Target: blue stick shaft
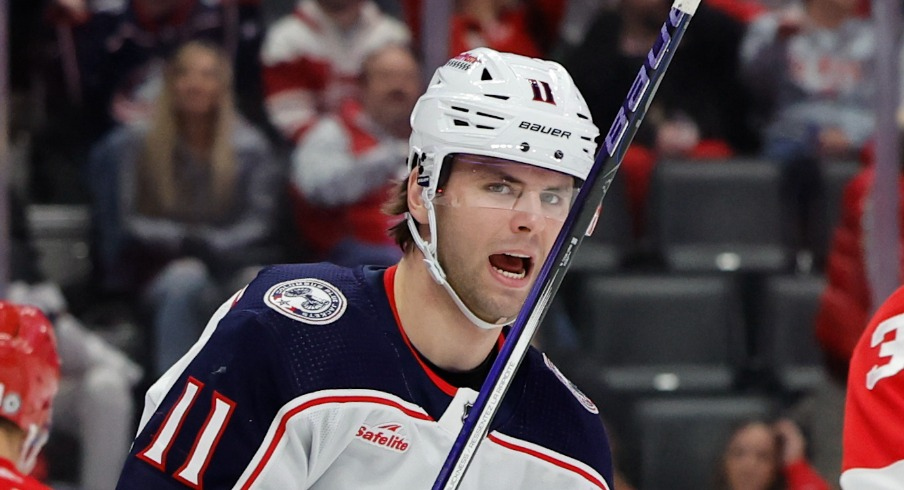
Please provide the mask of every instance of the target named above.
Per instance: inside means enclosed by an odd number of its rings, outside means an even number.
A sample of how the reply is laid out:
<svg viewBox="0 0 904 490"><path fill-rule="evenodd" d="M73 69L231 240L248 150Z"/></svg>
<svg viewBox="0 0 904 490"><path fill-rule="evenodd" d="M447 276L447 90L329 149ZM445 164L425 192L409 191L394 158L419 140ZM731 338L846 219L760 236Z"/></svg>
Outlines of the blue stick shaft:
<svg viewBox="0 0 904 490"><path fill-rule="evenodd" d="M433 490L454 490L458 488L476 451L488 432L490 424L527 351L532 338L542 320L570 265L572 257L590 229L596 213L635 134L700 0L675 0L669 15L660 32L660 36L649 53L607 135L584 184L530 292L461 429L433 486Z"/></svg>

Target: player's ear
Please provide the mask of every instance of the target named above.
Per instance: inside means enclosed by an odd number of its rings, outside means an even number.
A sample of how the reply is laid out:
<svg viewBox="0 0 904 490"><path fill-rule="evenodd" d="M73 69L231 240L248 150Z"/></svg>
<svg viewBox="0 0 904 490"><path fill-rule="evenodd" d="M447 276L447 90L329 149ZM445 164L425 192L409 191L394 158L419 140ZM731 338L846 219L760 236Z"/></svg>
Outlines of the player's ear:
<svg viewBox="0 0 904 490"><path fill-rule="evenodd" d="M428 223L428 215L422 193L423 187L418 184L418 173L416 168L409 173L407 184L407 200L408 210L412 217L419 223Z"/></svg>

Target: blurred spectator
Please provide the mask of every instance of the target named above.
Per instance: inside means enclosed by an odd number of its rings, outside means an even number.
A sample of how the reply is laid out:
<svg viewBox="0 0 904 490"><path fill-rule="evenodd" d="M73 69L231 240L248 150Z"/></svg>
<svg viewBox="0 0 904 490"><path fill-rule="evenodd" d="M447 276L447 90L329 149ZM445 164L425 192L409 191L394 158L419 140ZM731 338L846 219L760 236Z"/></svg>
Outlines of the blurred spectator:
<svg viewBox="0 0 904 490"><path fill-rule="evenodd" d="M766 12L782 9L801 1L799 0L707 0L708 5L721 10L746 23L750 22ZM857 4L856 13L862 17L866 17L870 15L870 4L871 0L856 0Z"/></svg>
<svg viewBox="0 0 904 490"><path fill-rule="evenodd" d="M540 2L524 2L517 0L457 0L455 12L451 20L449 51L450 56L481 46L533 57L546 57L547 49L557 37L557 30L563 14L562 9L550 12L544 23L536 23L532 25L531 16L539 8L545 6ZM539 25L546 27L543 31L533 29Z"/></svg>
<svg viewBox="0 0 904 490"><path fill-rule="evenodd" d="M91 169L95 198L94 218L99 232L99 263L105 288L130 293L140 292L153 315L152 326L156 352L155 373L160 374L189 348L199 335L208 316L225 297L246 282L257 264L277 261L280 253L267 243L273 236L280 181L268 142L261 133L242 120L233 108L229 60L216 46L194 40L181 47L165 68L163 84L150 125L126 126L111 133L92 153Z"/></svg>
<svg viewBox="0 0 904 490"><path fill-rule="evenodd" d="M874 86L872 75L874 71L876 40L870 21L856 15L857 0L806 0L802 5L798 4L763 15L750 25L741 52L744 76L758 103L758 107L765 109L764 154L785 162L798 157L845 157L856 156L872 133L874 127L873 102Z"/></svg>
<svg viewBox="0 0 904 490"><path fill-rule="evenodd" d="M865 247L867 225L864 220L866 210L872 206L871 193L874 171L872 163L864 168L846 186L842 197L840 221L833 235L826 267L827 287L821 298L816 320L816 336L826 356L830 373L843 384L846 379L851 354L873 310L871 303L872 295L866 270ZM899 182L900 195L904 197L904 175ZM901 220L902 241L904 245L904 219ZM904 279L904 266L898 274ZM904 198L900 203L904 211Z"/></svg>
<svg viewBox="0 0 904 490"><path fill-rule="evenodd" d="M605 4L610 2L601 2L597 0L568 0L565 4L557 40L551 54L556 59L561 59L564 53L568 53L583 40L589 27Z"/></svg>
<svg viewBox="0 0 904 490"><path fill-rule="evenodd" d="M414 55L406 46L390 45L373 52L364 60L360 80L360 101L348 99L337 113L321 119L311 128L307 136L297 147L292 158L292 183L296 204L297 227L317 258L348 266L364 263L393 264L401 258L401 251L389 237L387 231L395 221L380 210L395 180L405 175L410 130L409 117L422 88L420 68Z"/></svg>
<svg viewBox="0 0 904 490"><path fill-rule="evenodd" d="M715 488L721 490L828 490L829 486L825 481L809 464L806 458L806 441L798 426L789 419L782 419L774 423L757 420L747 421L734 430L729 438L724 450Z"/></svg>
<svg viewBox="0 0 904 490"><path fill-rule="evenodd" d="M845 187L840 204L840 217L831 240L825 267L827 285L820 298L815 320L815 336L820 346L829 379L798 403L797 410L813 438L813 461L822 474L833 478L840 475L842 452L839 443L843 431L845 395L849 365L854 347L861 335L873 310L871 290L866 270L865 253L868 225L865 221L865 212L872 207L873 151L864 151L863 155L864 167ZM899 181L899 194L904 197L904 176ZM898 277L904 277L903 265Z"/></svg>
<svg viewBox="0 0 904 490"><path fill-rule="evenodd" d="M721 10L727 14L747 24L769 10L769 5L761 0L709 0L708 3L711 7Z"/></svg>
<svg viewBox="0 0 904 490"><path fill-rule="evenodd" d="M11 189L11 277L13 281L8 290L8 298L16 303L35 305L49 318L53 319L62 366L61 377L53 415L54 433L58 430L76 437L80 450L78 482L82 488L113 488L132 439L134 410L132 390L142 377L142 370L123 353L88 329L68 311L67 304L58 285L45 279L37 266L37 253L31 243L31 235L25 217L25 203ZM64 462L50 461L51 467L65 466Z"/></svg>
<svg viewBox="0 0 904 490"><path fill-rule="evenodd" d="M4 412L0 416L0 487L9 489L42 490L48 488L28 476L33 469L38 455L48 438L53 401L58 388L60 364L52 325L39 310L33 307L0 301L0 384L3 388L2 399Z"/></svg>
<svg viewBox="0 0 904 490"><path fill-rule="evenodd" d="M80 62L87 108L108 108L114 122L129 123L147 118L160 85L163 62L180 45L190 40L201 39L220 45L234 63L236 91L244 96L252 96L260 74L257 56L262 31L259 16L259 0L133 0L89 1L90 15L80 29ZM59 3L79 3L72 0L55 0ZM248 103L259 104L259 98Z"/></svg>
<svg viewBox="0 0 904 490"><path fill-rule="evenodd" d="M453 56L476 47L489 47L497 50L535 57L546 57L559 39L559 31L565 15L566 3L560 0L455 0L450 28L449 55ZM423 0L403 0L404 14L407 23L415 34L415 40L420 41L420 28L424 11Z"/></svg>
<svg viewBox="0 0 904 490"><path fill-rule="evenodd" d="M79 201L88 199L88 184L72 179L73 175L83 176L83 164L92 145L116 124L134 122L149 117L152 103L160 86L160 73L163 61L179 45L191 39L203 39L221 45L234 63L239 106L254 121L265 121L261 105L260 74L258 55L262 31L259 0L49 0L48 16L53 25L47 49L57 57L57 64L46 72L48 121L36 138L32 158L32 187L41 201Z"/></svg>
<svg viewBox="0 0 904 490"><path fill-rule="evenodd" d="M741 54L744 78L755 97L763 138L762 154L782 165L786 186L783 195L792 214L789 220L790 234L801 249L817 250L820 238L814 225L818 218L819 204L823 198L819 165L830 160L856 158L875 128L874 85L876 39L871 20L858 17L856 0L806 0L764 15L751 23L744 41Z"/></svg>
<svg viewBox="0 0 904 490"><path fill-rule="evenodd" d="M745 27L739 22L703 2L694 17L695 27L687 32L640 128L622 166L635 216L642 216L649 176L657 159L667 157L690 158L714 158L755 151L756 141L748 123L748 97L738 78L738 51ZM647 54L659 37L660 29L667 18L671 2L667 0L622 0L616 9L604 9L597 15L582 43L564 58L563 63L573 75L589 106L595 122L605 128L614 119Z"/></svg>
<svg viewBox="0 0 904 490"><path fill-rule="evenodd" d="M344 100L358 97L356 82L364 59L369 52L391 43L408 43L410 35L407 28L400 22L381 12L372 0L299 0L295 10L272 25L267 31L261 53L266 110L272 123L287 141L297 144L322 114L338 110Z"/></svg>

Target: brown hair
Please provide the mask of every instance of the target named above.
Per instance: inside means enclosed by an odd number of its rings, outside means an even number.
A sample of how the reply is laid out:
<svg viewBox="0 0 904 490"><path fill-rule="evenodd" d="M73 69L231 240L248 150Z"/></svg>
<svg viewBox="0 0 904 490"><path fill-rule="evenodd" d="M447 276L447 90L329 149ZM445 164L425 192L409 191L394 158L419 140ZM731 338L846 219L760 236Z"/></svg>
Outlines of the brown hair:
<svg viewBox="0 0 904 490"><path fill-rule="evenodd" d="M177 189L179 185L175 176L175 167L177 163L173 157L181 133L181 124L175 106L174 85L181 65L189 53L202 50L217 57L222 90L216 112L211 120L213 137L209 150L209 161L212 176L210 182L213 198L205 212L216 214L228 209L236 179L237 169L236 156L231 143L233 127L236 115L232 92L232 72L229 59L219 47L209 42L189 41L180 47L166 63L161 91L155 102L155 108L138 162L138 181L137 206L143 213L160 216L180 215Z"/></svg>
<svg viewBox="0 0 904 490"><path fill-rule="evenodd" d="M391 216L402 216L409 211L408 204L408 176L400 180L388 199L382 207L382 211ZM387 230L389 235L399 246L403 252L407 253L413 249L414 241L406 219L402 219ZM444 157L440 172L437 189L441 189L448 182L455 159L456 154L449 154ZM412 173L418 169L411 169Z"/></svg>
<svg viewBox="0 0 904 490"><path fill-rule="evenodd" d="M408 184L408 178L399 179L389 197L382 207L383 212L391 216L401 216L402 218L387 230L388 234L402 250L406 254L411 251L414 244L413 237L407 223L407 219L403 216L409 211L408 204L408 194L407 190Z"/></svg>

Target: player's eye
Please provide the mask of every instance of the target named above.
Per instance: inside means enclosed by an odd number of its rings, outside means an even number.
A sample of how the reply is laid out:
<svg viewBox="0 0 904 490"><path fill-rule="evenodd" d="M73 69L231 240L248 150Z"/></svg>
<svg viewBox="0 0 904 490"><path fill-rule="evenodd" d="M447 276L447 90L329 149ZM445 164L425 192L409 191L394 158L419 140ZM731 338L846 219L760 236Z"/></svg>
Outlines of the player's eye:
<svg viewBox="0 0 904 490"><path fill-rule="evenodd" d="M509 183L505 182L494 182L486 185L486 190L493 194L506 195L511 195L515 193L515 191Z"/></svg>
<svg viewBox="0 0 904 490"><path fill-rule="evenodd" d="M549 205L558 206L563 205L566 201L559 193L550 191L545 191L540 193L540 198L542 203Z"/></svg>

